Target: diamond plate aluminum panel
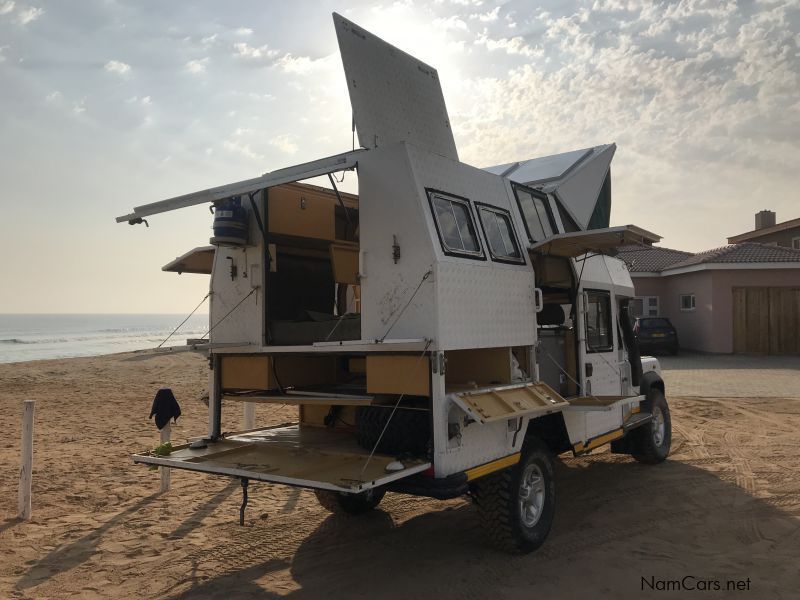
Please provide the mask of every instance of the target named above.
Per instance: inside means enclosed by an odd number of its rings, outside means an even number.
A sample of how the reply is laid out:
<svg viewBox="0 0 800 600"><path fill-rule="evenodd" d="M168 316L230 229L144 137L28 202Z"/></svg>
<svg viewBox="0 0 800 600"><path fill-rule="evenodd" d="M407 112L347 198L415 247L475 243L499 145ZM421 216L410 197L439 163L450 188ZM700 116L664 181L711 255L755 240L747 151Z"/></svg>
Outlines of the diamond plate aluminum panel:
<svg viewBox="0 0 800 600"><path fill-rule="evenodd" d="M437 71L433 68L394 47L334 12L334 21L360 144L367 149L402 141L407 141L438 154L457 160L458 156Z"/></svg>
<svg viewBox="0 0 800 600"><path fill-rule="evenodd" d="M359 164L361 275L362 339L379 339L391 328L390 338L401 339L436 338L436 307L434 276L430 276L420 285L423 275L433 268L436 257L433 245L436 234L425 219L414 176L410 168L406 144L397 144L366 152ZM393 257L393 246L396 241L401 255L396 262Z"/></svg>
<svg viewBox="0 0 800 600"><path fill-rule="evenodd" d="M451 349L530 345L535 343L536 337L535 321L534 274L530 267L525 270L500 268L494 263L482 264L459 263L449 261L437 263L435 272L438 296L439 345L440 349Z"/></svg>

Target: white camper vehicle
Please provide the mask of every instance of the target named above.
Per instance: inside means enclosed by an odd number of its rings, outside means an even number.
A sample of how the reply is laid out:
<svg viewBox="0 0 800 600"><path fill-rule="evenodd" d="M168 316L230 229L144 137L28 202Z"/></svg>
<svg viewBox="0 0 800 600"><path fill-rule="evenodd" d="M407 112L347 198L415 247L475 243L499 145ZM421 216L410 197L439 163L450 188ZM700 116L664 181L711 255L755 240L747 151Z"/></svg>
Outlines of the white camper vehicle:
<svg viewBox="0 0 800 600"><path fill-rule="evenodd" d="M670 418L657 360L639 357L628 313L634 288L624 263L610 255L619 245L652 243L660 238L634 226L609 227L611 145L484 169L460 163L436 70L380 40L339 15L333 15L361 148L242 181L140 207L117 221L133 223L162 212L209 202L215 210L212 246L199 247L165 266L164 270L210 274L210 338L194 348L208 352L210 368L209 432L161 457L148 452L133 456L136 462L240 478L245 495L250 479L313 489L326 509L356 514L375 508L387 491L443 498L471 495L490 538L505 550L524 552L538 548L549 532L555 509L554 457L567 451L579 456L603 445L648 464L664 461L670 449ZM244 402L298 406L297 423L223 434L220 415ZM358 178L358 195L339 192L332 174L347 171ZM299 182L328 175L331 189Z"/></svg>

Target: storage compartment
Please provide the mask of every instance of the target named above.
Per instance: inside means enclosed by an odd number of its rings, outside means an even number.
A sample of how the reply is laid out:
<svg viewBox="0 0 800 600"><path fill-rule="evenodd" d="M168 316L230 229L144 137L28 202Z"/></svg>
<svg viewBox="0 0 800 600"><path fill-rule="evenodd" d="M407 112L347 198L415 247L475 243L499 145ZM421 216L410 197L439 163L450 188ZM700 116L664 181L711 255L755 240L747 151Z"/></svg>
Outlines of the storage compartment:
<svg viewBox="0 0 800 600"><path fill-rule="evenodd" d="M530 380L529 372L529 347L519 347L487 348L464 350L452 350L445 352L446 364L445 375L446 387L448 391L454 391L508 384L521 381Z"/></svg>
<svg viewBox="0 0 800 600"><path fill-rule="evenodd" d="M289 184L269 189L268 198L268 220L270 233L331 241L335 239L335 209L336 199L332 192L325 193L308 186L293 184Z"/></svg>
<svg viewBox="0 0 800 600"><path fill-rule="evenodd" d="M430 361L427 356L411 355L370 355L366 357L367 392L371 394L402 394L418 396L430 396Z"/></svg>
<svg viewBox="0 0 800 600"><path fill-rule="evenodd" d="M222 356L220 364L220 380L223 391L258 390L272 390L280 388L329 384L336 384L337 368L337 358L333 356Z"/></svg>
<svg viewBox="0 0 800 600"><path fill-rule="evenodd" d="M267 200L270 265L266 287L267 340L269 345L310 345L317 342L358 340L361 336L360 318L347 314L358 312L358 295L357 291L359 263L358 226L358 196L341 193L338 198L333 190L302 184L289 184L270 189Z"/></svg>

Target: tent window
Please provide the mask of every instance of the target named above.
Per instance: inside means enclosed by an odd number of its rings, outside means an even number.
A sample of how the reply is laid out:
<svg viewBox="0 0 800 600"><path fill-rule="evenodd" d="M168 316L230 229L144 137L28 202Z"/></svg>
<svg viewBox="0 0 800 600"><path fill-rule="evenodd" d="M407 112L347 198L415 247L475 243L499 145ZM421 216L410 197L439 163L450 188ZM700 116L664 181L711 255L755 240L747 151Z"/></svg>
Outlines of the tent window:
<svg viewBox="0 0 800 600"><path fill-rule="evenodd" d="M429 197L441 242L445 253L459 256L478 257L483 258L483 253L478 238L476 229L468 200L436 192L429 192Z"/></svg>
<svg viewBox="0 0 800 600"><path fill-rule="evenodd" d="M499 262L509 262L525 264L508 211L484 205L479 205L479 216L484 233L492 259Z"/></svg>
<svg viewBox="0 0 800 600"><path fill-rule="evenodd" d="M556 233L556 229L548 200L545 194L513 183L514 192L525 224L528 237L531 242L538 242L550 237Z"/></svg>

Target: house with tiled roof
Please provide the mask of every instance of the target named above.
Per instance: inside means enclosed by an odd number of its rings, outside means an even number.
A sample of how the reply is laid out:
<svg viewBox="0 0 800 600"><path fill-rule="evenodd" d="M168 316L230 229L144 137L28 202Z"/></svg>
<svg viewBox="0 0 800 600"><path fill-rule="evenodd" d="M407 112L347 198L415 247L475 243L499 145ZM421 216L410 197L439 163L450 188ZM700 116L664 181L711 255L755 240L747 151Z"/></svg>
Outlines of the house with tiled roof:
<svg viewBox="0 0 800 600"><path fill-rule="evenodd" d="M636 290L635 315L645 317L667 317L677 327L681 348L721 353L800 354L800 250L771 244L743 241L738 243L698 253L693 253L654 246L618 248L618 255L628 266Z"/></svg>
<svg viewBox="0 0 800 600"><path fill-rule="evenodd" d="M750 241L791 248L800 250L800 217L776 224L776 213L769 210L763 210L755 214L755 229L747 232L732 236L728 238L728 244L737 244Z"/></svg>

